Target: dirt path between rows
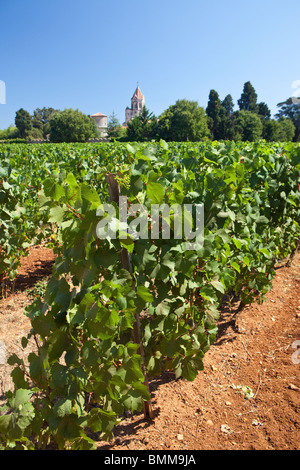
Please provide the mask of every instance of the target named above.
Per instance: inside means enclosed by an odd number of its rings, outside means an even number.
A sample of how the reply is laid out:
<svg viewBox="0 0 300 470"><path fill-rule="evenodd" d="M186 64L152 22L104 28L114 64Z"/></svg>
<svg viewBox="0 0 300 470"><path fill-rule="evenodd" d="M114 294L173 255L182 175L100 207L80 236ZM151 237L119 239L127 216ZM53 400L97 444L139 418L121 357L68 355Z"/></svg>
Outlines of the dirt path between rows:
<svg viewBox="0 0 300 470"><path fill-rule="evenodd" d="M152 422L145 421L142 414L136 414L125 420L115 429L114 438L110 443L98 442L98 449L121 450L299 450L300 410L300 348L300 314L300 255L297 255L290 268L284 267L277 270L272 289L267 295L267 301L262 305L254 304L246 308L235 318L236 306L224 309L220 318L218 339L204 358L204 371L200 372L194 382L175 380L172 374L166 373L150 383L155 416ZM0 343L5 344L5 351L7 356L14 352L21 354L20 341L30 328L30 321L23 315L24 307L33 301L28 289L50 274L54 257L51 250L41 247L33 247L29 256L23 260L13 294L8 292L6 298L0 299ZM11 387L10 368L4 361L0 350L0 405L3 400L3 393Z"/></svg>

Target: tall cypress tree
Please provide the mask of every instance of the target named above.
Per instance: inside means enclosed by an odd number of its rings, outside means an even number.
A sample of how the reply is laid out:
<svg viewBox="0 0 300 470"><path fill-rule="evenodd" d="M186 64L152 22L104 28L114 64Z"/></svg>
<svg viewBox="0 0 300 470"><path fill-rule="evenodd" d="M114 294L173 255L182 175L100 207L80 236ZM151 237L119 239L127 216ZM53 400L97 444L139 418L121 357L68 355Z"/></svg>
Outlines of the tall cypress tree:
<svg viewBox="0 0 300 470"><path fill-rule="evenodd" d="M19 132L21 138L27 138L32 128L32 120L31 116L28 111L27 111L22 108L16 112L15 119L15 124Z"/></svg>
<svg viewBox="0 0 300 470"><path fill-rule="evenodd" d="M229 93L228 96L227 94L222 102L222 107L225 109L226 113L227 116L231 116L233 112L234 106L233 99L231 95Z"/></svg>
<svg viewBox="0 0 300 470"><path fill-rule="evenodd" d="M222 105L220 113L220 120L218 133L219 135L219 139L232 140L234 136L233 121L233 115L234 105L232 97L229 93L221 103Z"/></svg>
<svg viewBox="0 0 300 470"><path fill-rule="evenodd" d="M243 91L239 100L238 101L239 109L252 112L257 113L258 109L257 102L257 95L254 88L250 82L251 81L247 81L244 85Z"/></svg>
<svg viewBox="0 0 300 470"><path fill-rule="evenodd" d="M271 117L271 112L267 104L263 102L259 102L261 103L258 103L258 108L257 112L261 118L265 120L269 120Z"/></svg>
<svg viewBox="0 0 300 470"><path fill-rule="evenodd" d="M219 95L214 89L210 90L209 98L206 110L206 113L208 117L208 125L211 132L212 140L219 139L219 126L221 117L220 114L222 106L220 100Z"/></svg>

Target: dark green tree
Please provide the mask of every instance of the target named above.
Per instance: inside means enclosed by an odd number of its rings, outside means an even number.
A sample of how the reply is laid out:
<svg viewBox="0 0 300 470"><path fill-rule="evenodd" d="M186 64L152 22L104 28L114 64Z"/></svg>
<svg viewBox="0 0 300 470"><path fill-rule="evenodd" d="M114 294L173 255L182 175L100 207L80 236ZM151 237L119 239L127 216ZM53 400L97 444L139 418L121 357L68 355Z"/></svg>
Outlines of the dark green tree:
<svg viewBox="0 0 300 470"><path fill-rule="evenodd" d="M204 109L198 105L197 101L182 100L178 100L175 104L171 106L160 115L158 124L159 130L159 137L167 141L200 141L208 138L210 134Z"/></svg>
<svg viewBox="0 0 300 470"><path fill-rule="evenodd" d="M267 104L263 102L259 102L261 103L258 103L258 107L257 112L260 117L265 120L267 120L271 118L271 112Z"/></svg>
<svg viewBox="0 0 300 470"><path fill-rule="evenodd" d="M19 138L20 136L18 129L15 126L11 125L6 129L0 130L0 140L6 140Z"/></svg>
<svg viewBox="0 0 300 470"><path fill-rule="evenodd" d="M144 106L140 115L136 116L130 120L127 124L127 130L126 137L127 135L127 140L132 141L147 141L152 140L157 138L157 120L153 113L151 112Z"/></svg>
<svg viewBox="0 0 300 470"><path fill-rule="evenodd" d="M207 122L211 133L212 140L216 140L220 139L220 132L219 128L220 126L220 122L222 118L221 113L222 106L220 98L218 93L214 90L210 90L208 103L206 110L206 114L208 118Z"/></svg>
<svg viewBox="0 0 300 470"><path fill-rule="evenodd" d="M279 120L271 119L267 120L263 122L263 137L266 141L273 142L277 141L284 142L292 142L295 134L295 127L293 123L290 119L284 118L280 118Z"/></svg>
<svg viewBox="0 0 300 470"><path fill-rule="evenodd" d="M232 140L234 136L233 121L233 115L234 105L232 97L229 93L221 103L222 107L220 113L219 136L220 139L228 140Z"/></svg>
<svg viewBox="0 0 300 470"><path fill-rule="evenodd" d="M222 107L220 111L220 115L219 123L217 131L218 140L232 140L234 137L233 116L234 115L227 115L226 110Z"/></svg>
<svg viewBox="0 0 300 470"><path fill-rule="evenodd" d="M230 94L226 95L223 101L221 101L218 94L215 90L211 90L209 96L208 104L206 110L207 117L212 139L217 140L229 140L233 138L233 127L232 118L234 106L233 100Z"/></svg>
<svg viewBox="0 0 300 470"><path fill-rule="evenodd" d="M93 125L90 118L86 115L78 110L75 110L70 108L63 111L56 112L51 115L49 123L50 123L50 142L83 142L90 138L94 137L94 132Z"/></svg>
<svg viewBox="0 0 300 470"><path fill-rule="evenodd" d="M143 141L143 135L141 122L137 115L131 119L131 120L127 122L126 136L127 140L132 141Z"/></svg>
<svg viewBox="0 0 300 470"><path fill-rule="evenodd" d="M43 140L44 138L44 136L42 130L34 127L32 127L28 136L28 139L31 140Z"/></svg>
<svg viewBox="0 0 300 470"><path fill-rule="evenodd" d="M241 110L243 111L238 111L234 113L233 119L234 129L234 140L249 141L257 141L262 137L263 127L261 120L258 115L249 111Z"/></svg>
<svg viewBox="0 0 300 470"><path fill-rule="evenodd" d="M22 108L20 108L16 113L15 120L15 124L19 132L20 137L24 139L28 137L32 128L32 119L30 113Z"/></svg>
<svg viewBox="0 0 300 470"><path fill-rule="evenodd" d="M288 98L286 101L276 104L279 109L278 113L276 114L276 118L280 119L281 118L285 118L290 119L293 123L295 127L295 130L294 141L300 141L300 98L296 99L291 97L292 98Z"/></svg>
<svg viewBox="0 0 300 470"><path fill-rule="evenodd" d="M36 108L34 111L32 118L32 122L33 128L41 130L43 138L47 138L46 137L50 132L50 126L49 121L53 113L58 111L51 107L48 108L44 107L42 108Z"/></svg>
<svg viewBox="0 0 300 470"><path fill-rule="evenodd" d="M263 120L263 131L262 136L266 141L270 142L274 142L278 140L278 137L279 123L277 120L273 119L266 119L268 120Z"/></svg>
<svg viewBox="0 0 300 470"><path fill-rule="evenodd" d="M294 124L292 120L287 118L283 117L279 119L278 124L279 124L277 136L277 140L279 141L286 142L290 142L294 140L295 132L296 129Z"/></svg>
<svg viewBox="0 0 300 470"><path fill-rule="evenodd" d="M232 116L234 109L234 105L232 96L229 93L228 96L227 94L222 102L222 107L225 109L227 117L228 116Z"/></svg>
<svg viewBox="0 0 300 470"><path fill-rule="evenodd" d="M244 85L243 91L239 100L238 101L239 108L240 110L249 111L255 113L258 111L257 99L257 95L254 88L250 82L251 81L247 81Z"/></svg>

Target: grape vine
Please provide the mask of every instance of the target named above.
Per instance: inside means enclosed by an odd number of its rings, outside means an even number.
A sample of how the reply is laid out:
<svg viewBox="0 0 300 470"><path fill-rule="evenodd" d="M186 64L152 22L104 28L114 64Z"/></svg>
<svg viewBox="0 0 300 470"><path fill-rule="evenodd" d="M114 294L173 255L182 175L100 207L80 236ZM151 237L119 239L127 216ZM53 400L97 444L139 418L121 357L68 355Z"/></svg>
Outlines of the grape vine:
<svg viewBox="0 0 300 470"><path fill-rule="evenodd" d="M57 256L44 298L36 298L25 312L31 322L31 333L21 341L25 352L30 340L34 340L37 349L28 354L27 363L15 355L9 358L15 390L7 392L7 402L0 417L0 440L3 448L34 449L92 449L96 447L91 433L98 433L98 439L110 439L114 428L126 413L144 410L145 416L152 417L151 398L147 381L167 370L191 382L203 368L203 358L217 336L217 321L222 300L226 294L232 291L244 306L255 301L262 302L272 283L276 262L294 252L299 239L300 205L299 183L300 169L300 148L298 144L241 144L233 142L223 143L177 144L161 142L157 144L57 147L52 167L47 159L43 162L36 201L39 206L39 218L33 213L27 218L42 228L48 224L56 227L56 235L52 241ZM150 211L152 204L204 205L204 244L196 249L186 250L186 240L176 238L172 216L169 222L170 238L151 238L151 219L147 219L149 237L135 239L129 235L103 238L97 237L97 226L107 215L104 209L99 216L99 208L110 202L119 218L118 198L113 196L112 183L119 194L127 198L129 223L133 220L129 209L138 203ZM59 152L68 148L68 159L63 160ZM3 187L6 192L9 188L7 182Z"/></svg>

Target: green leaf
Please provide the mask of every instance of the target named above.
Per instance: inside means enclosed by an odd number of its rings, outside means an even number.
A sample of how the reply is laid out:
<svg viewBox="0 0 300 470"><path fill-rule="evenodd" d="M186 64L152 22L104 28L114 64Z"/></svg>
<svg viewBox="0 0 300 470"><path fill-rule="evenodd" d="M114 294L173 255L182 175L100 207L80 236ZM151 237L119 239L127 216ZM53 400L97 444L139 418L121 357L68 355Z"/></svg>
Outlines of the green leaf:
<svg viewBox="0 0 300 470"><path fill-rule="evenodd" d="M97 447L94 441L90 438L86 436L82 436L72 440L72 450L84 450L86 451L91 450L95 450L98 448Z"/></svg>
<svg viewBox="0 0 300 470"><path fill-rule="evenodd" d="M126 148L129 153L135 154L137 150L137 149L130 144L128 144L127 143Z"/></svg>
<svg viewBox="0 0 300 470"><path fill-rule="evenodd" d="M250 264L250 260L246 255L243 259L243 261L249 268Z"/></svg>
<svg viewBox="0 0 300 470"><path fill-rule="evenodd" d="M145 303L152 302L153 300L153 296L149 289L144 286L137 286L137 293L138 297L140 297Z"/></svg>
<svg viewBox="0 0 300 470"><path fill-rule="evenodd" d="M222 293L224 294L225 293L225 289L223 285L220 281L216 280L212 280L214 281L211 281L212 286L217 290Z"/></svg>
<svg viewBox="0 0 300 470"><path fill-rule="evenodd" d="M95 432L100 432L111 433L114 427L117 423L117 415L113 412L105 411L101 409L97 408L93 408L89 413L88 417L87 424L90 429Z"/></svg>
<svg viewBox="0 0 300 470"><path fill-rule="evenodd" d="M18 389L13 396L10 397L7 402L7 405L10 409L11 413L0 417L0 432L7 436L8 439L13 440L20 439L26 429L31 423L35 416L34 409L33 405L30 400L32 395L32 392L26 389Z"/></svg>
<svg viewBox="0 0 300 470"><path fill-rule="evenodd" d="M241 249L242 244L240 240L233 238L232 239L232 240L234 243L237 249Z"/></svg>
<svg viewBox="0 0 300 470"><path fill-rule="evenodd" d="M131 384L140 381L144 380L144 376L141 370L141 366L140 361L141 361L141 357L137 355L132 355L132 356L123 361L123 367L126 372L125 377L125 381L127 384Z"/></svg>
<svg viewBox="0 0 300 470"><path fill-rule="evenodd" d="M49 222L54 223L58 223L56 224L60 225L63 219L65 212L66 212L64 208L60 206L54 206L53 208L52 206L49 212L49 216L48 218Z"/></svg>
<svg viewBox="0 0 300 470"><path fill-rule="evenodd" d="M150 398L146 386L138 382L133 384L133 388L130 389L124 396L122 400L122 404L124 405L126 409L131 411L132 412L141 410L144 404L144 400L149 400Z"/></svg>
<svg viewBox="0 0 300 470"><path fill-rule="evenodd" d="M63 365L55 362L51 368L51 386L61 389L65 387L67 385L68 381L68 367L64 366Z"/></svg>
<svg viewBox="0 0 300 470"><path fill-rule="evenodd" d="M111 310L105 307L100 306L94 319L89 319L87 325L88 323L88 328L91 334L95 337L97 337L103 340L111 338L114 336L117 326L119 322L119 318L118 310Z"/></svg>
<svg viewBox="0 0 300 470"><path fill-rule="evenodd" d="M206 321L209 325L213 325L214 326L216 321L220 316L219 310L218 310L216 305L215 304L211 304L205 311L205 315ZM207 337L206 338L207 340Z"/></svg>
<svg viewBox="0 0 300 470"><path fill-rule="evenodd" d="M40 315L32 319L32 326L36 334L38 334L43 338L47 337L50 333L51 331L54 327L54 323L52 315L49 313L46 315Z"/></svg>
<svg viewBox="0 0 300 470"><path fill-rule="evenodd" d="M239 273L241 272L239 264L233 261L232 263L231 261L231 266Z"/></svg>
<svg viewBox="0 0 300 470"><path fill-rule="evenodd" d="M46 348L40 347L37 354L33 353L33 352L29 354L28 358L30 365L30 373L31 377L37 380L41 380L46 377L46 375L49 369L48 354Z"/></svg>
<svg viewBox="0 0 300 470"><path fill-rule="evenodd" d="M65 196L65 192L63 187L58 183L51 179L48 179L44 181L44 193L46 197L50 197L51 198L55 201L59 201L61 198Z"/></svg>
<svg viewBox="0 0 300 470"><path fill-rule="evenodd" d="M93 207L98 208L101 204L100 198L95 189L91 187L86 184L82 184L80 188L81 190L81 197L91 203Z"/></svg>
<svg viewBox="0 0 300 470"><path fill-rule="evenodd" d="M206 285L202 287L200 291L200 296L209 301L212 303L214 303L216 299L215 297L215 293L213 287L208 285Z"/></svg>
<svg viewBox="0 0 300 470"><path fill-rule="evenodd" d="M135 245L135 240L129 235L127 235L127 238L119 238L120 244L131 254L133 253Z"/></svg>
<svg viewBox="0 0 300 470"><path fill-rule="evenodd" d="M269 250L264 248L262 248L258 250L260 251L260 252L264 254L267 258L270 258L271 255Z"/></svg>
<svg viewBox="0 0 300 470"><path fill-rule="evenodd" d="M149 182L147 185L147 197L151 202L153 204L159 204L163 201L164 197L164 187L159 183L153 182Z"/></svg>
<svg viewBox="0 0 300 470"><path fill-rule="evenodd" d="M72 406L72 400L71 400L67 398L60 398L55 404L53 408L53 411L54 415L60 418L62 418L67 415L71 414Z"/></svg>
<svg viewBox="0 0 300 470"><path fill-rule="evenodd" d="M203 370L203 363L201 358L195 357L193 358L186 358L183 362L182 367L182 371L181 373L182 377L189 381L194 381L198 374L198 370Z"/></svg>
<svg viewBox="0 0 300 470"><path fill-rule="evenodd" d="M269 222L269 220L264 216L260 216L256 219L255 223L256 221L256 224L268 224Z"/></svg>
<svg viewBox="0 0 300 470"><path fill-rule="evenodd" d="M67 329L63 327L60 327L62 328L56 330L50 337L48 341L49 341L48 349L49 359L51 362L55 359L59 359L63 353L63 352L67 350L70 344L70 337L69 337Z"/></svg>
<svg viewBox="0 0 300 470"><path fill-rule="evenodd" d="M79 420L76 415L72 414L64 416L64 417L59 419L59 423L58 425L55 433L62 442L69 441L79 437L82 433L82 429L80 425L81 424Z"/></svg>

